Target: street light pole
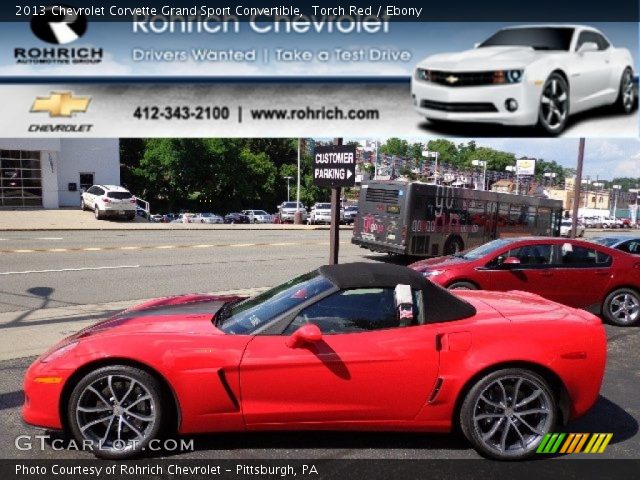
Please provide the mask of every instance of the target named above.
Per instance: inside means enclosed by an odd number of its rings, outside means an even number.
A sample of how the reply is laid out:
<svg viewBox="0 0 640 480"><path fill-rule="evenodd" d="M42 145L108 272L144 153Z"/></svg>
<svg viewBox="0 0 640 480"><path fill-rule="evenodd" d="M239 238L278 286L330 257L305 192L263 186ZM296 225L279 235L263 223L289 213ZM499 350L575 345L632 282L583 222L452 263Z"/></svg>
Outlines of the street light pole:
<svg viewBox="0 0 640 480"><path fill-rule="evenodd" d="M302 139L298 138L297 166L297 179L296 202L296 212L294 215L294 223L298 224L302 224L302 215L300 211L300 199L301 177L301 140Z"/></svg>
<svg viewBox="0 0 640 480"><path fill-rule="evenodd" d="M634 227L637 226L638 214L638 198L640 193L640 189L639 188L636 188L632 189L628 189L629 193L634 193L635 195L635 206L634 213L632 217L633 224Z"/></svg>
<svg viewBox="0 0 640 480"><path fill-rule="evenodd" d="M287 202L291 201L290 200L290 180L294 177L288 176L284 176L283 178L287 180Z"/></svg>
<svg viewBox="0 0 640 480"><path fill-rule="evenodd" d="M611 215L614 220L616 219L616 215L618 198L619 192L621 188L621 185L615 184L617 185L612 185L612 189L615 191L614 196L614 203L612 215Z"/></svg>

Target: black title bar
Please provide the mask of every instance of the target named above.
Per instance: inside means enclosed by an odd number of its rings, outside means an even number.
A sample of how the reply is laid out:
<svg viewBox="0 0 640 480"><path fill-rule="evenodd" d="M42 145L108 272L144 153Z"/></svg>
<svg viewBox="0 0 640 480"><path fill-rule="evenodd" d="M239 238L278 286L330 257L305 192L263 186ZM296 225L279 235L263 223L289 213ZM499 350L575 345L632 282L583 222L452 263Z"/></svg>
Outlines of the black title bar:
<svg viewBox="0 0 640 480"><path fill-rule="evenodd" d="M137 18L152 16L192 16L202 19L208 17L232 17L242 21L271 21L278 17L289 17L292 21L298 16L338 20L340 16L365 21L372 16L387 21L453 22L482 21L555 22L567 23L605 21L638 22L639 18L640 3L635 0L539 0L533 2L519 2L512 0L427 0L420 1L398 0L387 3L360 1L320 1L303 4L289 0L268 2L251 0L233 2L214 0L197 2L193 0L154 1L96 0L90 2L67 0L59 4L46 0L25 1L0 4L0 22L29 21L32 16L45 14L46 7L54 5L73 9L64 11L86 15L91 21L133 21Z"/></svg>

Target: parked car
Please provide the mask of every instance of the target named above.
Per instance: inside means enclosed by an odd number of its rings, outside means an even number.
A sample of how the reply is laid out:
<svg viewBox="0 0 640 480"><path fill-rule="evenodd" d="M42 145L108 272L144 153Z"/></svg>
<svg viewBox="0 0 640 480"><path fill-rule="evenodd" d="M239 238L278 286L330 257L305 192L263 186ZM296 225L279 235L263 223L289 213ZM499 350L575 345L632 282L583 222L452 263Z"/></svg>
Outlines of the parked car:
<svg viewBox="0 0 640 480"><path fill-rule="evenodd" d="M178 218L178 215L173 213L164 213L166 214L162 214L162 222L165 223L170 223L174 220Z"/></svg>
<svg viewBox="0 0 640 480"><path fill-rule="evenodd" d="M93 455L120 460L142 454L160 431L184 435L261 429L284 430L332 430L461 431L476 450L495 459L518 460L531 457L556 426L586 414L598 398L606 364L606 334L599 318L531 294L490 292L447 292L406 267L376 263L349 263L322 267L248 299L234 296L191 295L147 301L61 340L37 359L25 373L23 421L49 430L65 427L78 445L101 443Z"/></svg>
<svg viewBox="0 0 640 480"><path fill-rule="evenodd" d="M619 220L615 218L609 217L604 217L600 220L602 220L602 228L608 229L611 228L611 229L622 228L622 221Z"/></svg>
<svg viewBox="0 0 640 480"><path fill-rule="evenodd" d="M278 207L279 209L280 219L281 223L294 222L294 217L296 212L300 212L302 222L306 222L308 215L306 208L302 203L294 202L284 202Z"/></svg>
<svg viewBox="0 0 640 480"><path fill-rule="evenodd" d="M591 238L590 241L612 248L636 255L640 255L640 237L635 237L627 235L620 235L616 236L604 236Z"/></svg>
<svg viewBox="0 0 640 480"><path fill-rule="evenodd" d="M164 221L164 216L161 214L153 214L149 217L152 222L159 223L163 223Z"/></svg>
<svg viewBox="0 0 640 480"><path fill-rule="evenodd" d="M433 121L480 122L508 125L538 125L543 132L549 135L557 135L564 130L571 115L605 105L612 105L620 112L630 114L636 106L636 92L634 82L634 61L628 49L615 47L600 31L588 26L554 25L526 25L506 28L498 31L473 49L460 52L431 55L419 63L412 78L412 93L414 108L420 114Z"/></svg>
<svg viewBox="0 0 640 480"><path fill-rule="evenodd" d="M224 224L249 224L250 220L248 216L238 212L234 212L227 214L224 218Z"/></svg>
<svg viewBox="0 0 640 480"><path fill-rule="evenodd" d="M528 238L501 238L467 251L455 255L423 260L409 265L431 280L449 289L476 289L506 291L520 290L537 294L554 301L602 315L610 322L622 326L634 325L640 323L640 262L634 256L605 246L582 240L548 237L532 237Z"/></svg>
<svg viewBox="0 0 640 480"><path fill-rule="evenodd" d="M224 218L220 216L213 213L205 212L203 213L198 213L191 219L191 223L217 224L224 224Z"/></svg>
<svg viewBox="0 0 640 480"><path fill-rule="evenodd" d="M598 217L590 216L592 217L584 217L582 220L586 228L602 228L602 220Z"/></svg>
<svg viewBox="0 0 640 480"><path fill-rule="evenodd" d="M358 206L356 205L349 205L344 208L344 220L346 224L354 224L358 213Z"/></svg>
<svg viewBox="0 0 640 480"><path fill-rule="evenodd" d="M331 203L315 203L311 208L311 210L307 219L307 223L311 225L316 224L331 224ZM339 213L340 223L344 222L344 210L340 208L340 215Z"/></svg>
<svg viewBox="0 0 640 480"><path fill-rule="evenodd" d="M572 220L562 220L560 228L560 235L566 237L570 235L572 228L572 224L573 226ZM585 226L579 221L576 226L576 237L583 237L585 232Z"/></svg>
<svg viewBox="0 0 640 480"><path fill-rule="evenodd" d="M94 185L81 194L81 210L93 210L96 219L100 220L108 217L113 218L123 218L128 220L132 220L136 217L137 203L136 199L130 191L123 187L114 185Z"/></svg>
<svg viewBox="0 0 640 480"><path fill-rule="evenodd" d="M241 213L249 217L250 222L255 224L260 223L272 223L273 221L272 215L268 214L265 210L243 210Z"/></svg>

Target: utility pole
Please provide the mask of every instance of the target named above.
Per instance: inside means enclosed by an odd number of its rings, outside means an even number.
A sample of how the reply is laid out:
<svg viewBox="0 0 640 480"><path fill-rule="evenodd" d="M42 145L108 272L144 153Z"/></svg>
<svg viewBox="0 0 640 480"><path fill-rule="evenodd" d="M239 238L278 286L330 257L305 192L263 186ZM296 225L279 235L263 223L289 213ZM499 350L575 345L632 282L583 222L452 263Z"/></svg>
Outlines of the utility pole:
<svg viewBox="0 0 640 480"><path fill-rule="evenodd" d="M294 224L302 224L302 214L300 206L300 199L301 177L301 140L302 139L298 138L297 166L297 179L296 202L296 211L294 215Z"/></svg>
<svg viewBox="0 0 640 480"><path fill-rule="evenodd" d="M579 140L579 147L577 163L576 176L574 184L574 195L572 209L572 217L571 238L576 238L578 212L581 188L584 156L585 138L581 137Z"/></svg>
<svg viewBox="0 0 640 480"><path fill-rule="evenodd" d="M329 264L332 265L338 264L339 250L339 238L340 216L340 207L341 187L331 187L331 214L330 237L330 249ZM335 138L333 142L334 145L339 146L343 145L343 138Z"/></svg>

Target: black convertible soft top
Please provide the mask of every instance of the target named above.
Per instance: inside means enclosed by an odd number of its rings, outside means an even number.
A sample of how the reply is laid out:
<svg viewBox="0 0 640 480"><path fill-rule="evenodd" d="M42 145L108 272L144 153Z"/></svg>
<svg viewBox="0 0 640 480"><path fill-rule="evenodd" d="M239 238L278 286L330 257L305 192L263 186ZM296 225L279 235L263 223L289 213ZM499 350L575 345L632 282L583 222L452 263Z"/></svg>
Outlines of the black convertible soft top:
<svg viewBox="0 0 640 480"><path fill-rule="evenodd" d="M422 274L407 267L383 263L370 263L358 262L323 266L318 269L319 273L341 289L372 287L393 288L399 284L409 285L413 290L422 290L425 307L424 317L426 322L430 323L457 320L470 317L476 314L476 309L472 305L449 292L445 289L424 278Z"/></svg>

